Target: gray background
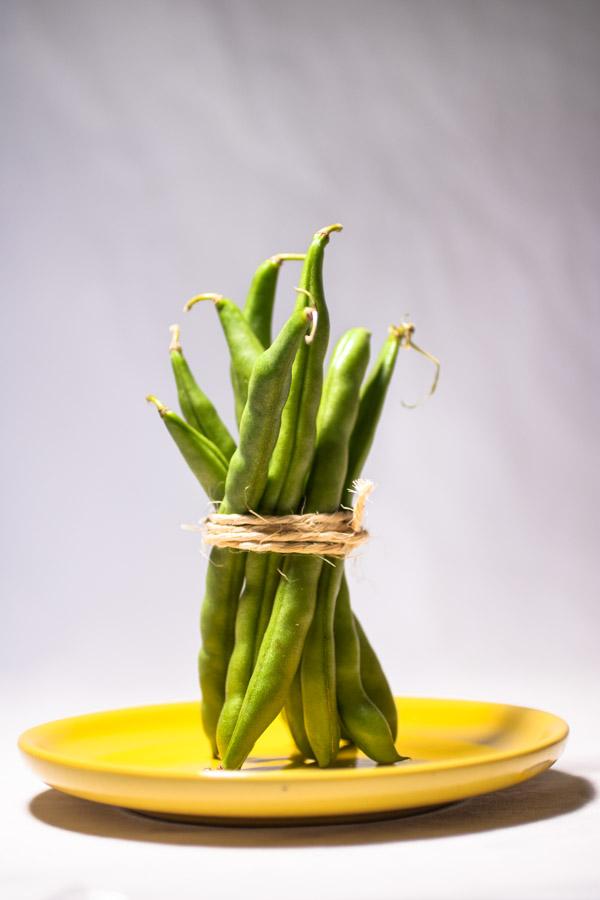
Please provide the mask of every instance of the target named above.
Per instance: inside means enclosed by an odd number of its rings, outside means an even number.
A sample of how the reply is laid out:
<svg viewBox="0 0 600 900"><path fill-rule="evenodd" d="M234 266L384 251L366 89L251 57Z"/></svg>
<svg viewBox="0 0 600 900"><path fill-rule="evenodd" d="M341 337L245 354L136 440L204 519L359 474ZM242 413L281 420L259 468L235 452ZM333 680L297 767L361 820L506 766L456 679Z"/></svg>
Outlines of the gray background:
<svg viewBox="0 0 600 900"><path fill-rule="evenodd" d="M198 537L179 530L205 513L206 503L143 396L150 390L173 405L166 330L191 294L212 289L241 300L256 263L276 251L303 251L314 229L337 220L346 225L327 250L326 281L335 335L358 323L372 328L375 348L408 310L417 325L416 340L443 360L439 393L414 413L400 405L425 391L431 372L417 355L403 354L366 474L379 485L368 510L373 541L351 566L352 597L399 693L503 700L549 708L572 720L577 741L593 728L591 688L598 676L597 506L598 248L600 216L600 7L595 2L219 2L4 2L2 6L2 195L6 212L2 273L4 545L2 659L9 711L19 726L91 709L196 696L197 614L205 568ZM225 348L213 310L204 306L183 321L183 345L202 382L232 421ZM278 321L291 306L298 268L291 263L281 278Z"/></svg>

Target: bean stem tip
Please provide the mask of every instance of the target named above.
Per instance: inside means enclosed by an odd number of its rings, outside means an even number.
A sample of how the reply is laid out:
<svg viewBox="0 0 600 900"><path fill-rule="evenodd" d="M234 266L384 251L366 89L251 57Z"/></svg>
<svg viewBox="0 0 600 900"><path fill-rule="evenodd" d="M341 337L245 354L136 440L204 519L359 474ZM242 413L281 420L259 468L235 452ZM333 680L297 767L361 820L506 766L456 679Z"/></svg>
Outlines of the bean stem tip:
<svg viewBox="0 0 600 900"><path fill-rule="evenodd" d="M204 293L195 296L188 300L184 306L184 311L188 312L196 303L207 300L212 300L216 304L223 299L223 295L215 293Z"/></svg>
<svg viewBox="0 0 600 900"><path fill-rule="evenodd" d="M168 408L158 400L156 396L150 394L146 396L146 401L153 404L157 409L162 418L168 411Z"/></svg>
<svg viewBox="0 0 600 900"><path fill-rule="evenodd" d="M269 259L274 265L279 266L285 261L293 261L295 260L300 261L305 259L305 254L301 253L279 253L274 255Z"/></svg>
<svg viewBox="0 0 600 900"><path fill-rule="evenodd" d="M339 232L343 230L343 225L339 223L335 223L318 230L315 235L315 237L329 237L330 234L334 232Z"/></svg>
<svg viewBox="0 0 600 900"><path fill-rule="evenodd" d="M177 324L172 324L169 328L171 335L171 340L169 346L169 352L180 352L181 354L182 348L180 342L180 326Z"/></svg>

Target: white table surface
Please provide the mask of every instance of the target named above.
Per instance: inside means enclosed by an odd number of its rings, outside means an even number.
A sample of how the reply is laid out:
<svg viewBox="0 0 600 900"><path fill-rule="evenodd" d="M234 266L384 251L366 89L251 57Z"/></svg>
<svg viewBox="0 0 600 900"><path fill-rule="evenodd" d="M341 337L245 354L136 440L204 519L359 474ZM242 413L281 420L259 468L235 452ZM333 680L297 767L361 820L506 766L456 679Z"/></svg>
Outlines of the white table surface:
<svg viewBox="0 0 600 900"><path fill-rule="evenodd" d="M507 900L596 900L600 895L600 816L595 794L600 776L593 734L572 737L557 767L519 786L418 816L372 824L249 829L187 826L166 823L63 795L42 785L26 768L14 747L18 722L11 722L3 730L4 805L0 894L3 900L149 900L207 898L211 900L326 897L330 900L396 900Z"/></svg>

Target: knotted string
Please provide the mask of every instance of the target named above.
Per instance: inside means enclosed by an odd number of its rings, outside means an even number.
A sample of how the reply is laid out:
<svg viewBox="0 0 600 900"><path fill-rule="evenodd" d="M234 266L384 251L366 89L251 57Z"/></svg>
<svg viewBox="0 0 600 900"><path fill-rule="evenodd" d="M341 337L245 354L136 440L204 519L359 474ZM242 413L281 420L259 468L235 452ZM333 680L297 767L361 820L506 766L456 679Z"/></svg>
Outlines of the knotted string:
<svg viewBox="0 0 600 900"><path fill-rule="evenodd" d="M283 554L310 554L345 558L354 550L368 540L368 532L362 526L366 502L374 487L373 483L362 478L354 482L355 501L352 509L342 509L330 514L312 513L297 515L269 516L253 513L243 515L214 513L202 520L201 526L202 540L208 545L259 553L272 552Z"/></svg>

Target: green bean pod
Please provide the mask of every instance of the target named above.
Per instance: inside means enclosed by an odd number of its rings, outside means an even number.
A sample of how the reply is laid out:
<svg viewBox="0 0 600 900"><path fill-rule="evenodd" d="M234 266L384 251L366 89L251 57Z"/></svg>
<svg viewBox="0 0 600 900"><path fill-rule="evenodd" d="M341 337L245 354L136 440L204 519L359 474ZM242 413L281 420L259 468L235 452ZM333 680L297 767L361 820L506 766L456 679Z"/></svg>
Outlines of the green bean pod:
<svg viewBox="0 0 600 900"><path fill-rule="evenodd" d="M221 718L217 739L222 754L228 741L251 674L254 658L254 649L251 662L247 659L246 650L250 642L259 643L266 628L265 616L271 613L267 603L262 603L269 561L263 554L248 556L246 564L246 583L239 605L234 649L230 663L226 693L228 699ZM272 316L280 266L286 260L304 260L304 254L282 254L272 256L263 262L254 274L242 313L254 333L266 349L271 343ZM232 370L232 383L237 379ZM273 587L271 594L271 602L275 591ZM274 580L279 580L276 572Z"/></svg>
<svg viewBox="0 0 600 900"><path fill-rule="evenodd" d="M312 749L312 756L321 768L333 765L339 751L340 733L337 704L334 624L335 605L344 564L337 560L329 565L323 565L319 577L314 615L304 644L299 677L300 696L295 699L301 711L306 737Z"/></svg>
<svg viewBox="0 0 600 900"><path fill-rule="evenodd" d="M289 557L284 566L284 575L278 586L267 627L256 658L256 663L236 725L223 760L224 768L240 768L257 738L280 711L285 701L300 660L303 644L314 610L321 560L315 557ZM329 320L322 283L322 271L324 252L331 232L341 229L336 225L317 232L307 253L301 279L297 309L305 307L307 291L318 312L318 330L310 347L301 348L294 363L290 392L283 413L278 440L271 459L266 490L261 505L261 511L282 513L294 511L300 506L313 458L316 432L316 421L323 380L323 364L329 336ZM271 598L264 592L262 606L271 609ZM292 733L301 731L292 724ZM289 719L291 710L285 709Z"/></svg>
<svg viewBox="0 0 600 900"><path fill-rule="evenodd" d="M359 643L360 677L364 690L375 705L380 709L387 721L394 741L397 737L398 725L398 716L397 709L393 694L386 676L375 651L368 639L357 617L354 613L354 624Z"/></svg>
<svg viewBox="0 0 600 900"><path fill-rule="evenodd" d="M192 472L200 483L211 501L216 502L223 498L227 475L227 461L221 452L212 442L201 433L192 427L152 395L148 395L146 399L155 405L167 429Z"/></svg>
<svg viewBox="0 0 600 900"><path fill-rule="evenodd" d="M255 640L254 665L256 663L265 633L269 623L285 557L280 554L272 553L260 556L268 556L267 566L263 576L264 582L261 601L261 605ZM285 717L294 741L301 754L306 758L315 758L307 736L304 721L300 675L300 668L298 668L291 684L285 703Z"/></svg>
<svg viewBox="0 0 600 900"><path fill-rule="evenodd" d="M293 363L309 324L316 324L317 319L313 307L304 307L294 311L271 346L259 354L254 364L249 382L248 394L240 422L240 437L238 446L229 463L223 502L220 508L221 513L237 513L258 509L267 481L268 463L278 438L282 413L290 388ZM316 328L315 337L320 329Z"/></svg>
<svg viewBox="0 0 600 900"><path fill-rule="evenodd" d="M307 488L307 509L325 513L337 511L342 500L344 487L346 483L349 458L349 446L359 411L360 389L369 359L370 333L365 328L352 328L340 338L333 352L322 393L322 398L318 411L316 444L311 473Z"/></svg>
<svg viewBox="0 0 600 900"><path fill-rule="evenodd" d="M290 556L285 564L284 575L279 584L275 598L272 613L233 733L222 761L223 767L227 769L237 769L241 767L258 738L281 710L289 692L293 678L299 665L305 638L312 620L315 605L317 586L322 563L320 558L313 556Z"/></svg>
<svg viewBox="0 0 600 900"><path fill-rule="evenodd" d="M263 587L263 554L249 553L246 554L245 572L245 584L239 600L235 622L235 632L233 646L228 663L225 684L225 695L217 724L216 739L219 758L224 756L239 713L252 672L254 647L261 606Z"/></svg>
<svg viewBox="0 0 600 900"><path fill-rule="evenodd" d="M343 726L357 747L372 759L380 763L391 764L403 758L397 752L389 725L381 711L372 701L363 688L360 676L359 644L354 625L346 579L343 578L338 592L335 610L335 634L337 689L337 703Z"/></svg>
<svg viewBox="0 0 600 900"><path fill-rule="evenodd" d="M344 495L346 496L352 490L353 482L360 476L372 444L395 367L399 348L404 332L402 327L391 326L388 335L362 388L358 414L350 442L347 474ZM388 722L393 738L397 736L397 711L393 695L380 663L356 616L354 616L360 648L360 675L363 680L363 686L369 696L385 716Z"/></svg>
<svg viewBox="0 0 600 900"><path fill-rule="evenodd" d="M297 308L304 306L309 298L315 305L319 318L318 334L310 348L303 348L295 360L290 394L283 413L279 438L271 460L263 505L265 511L280 514L295 512L299 509L313 458L316 433L316 422L323 381L323 366L329 340L329 315L324 295L322 274L325 249L332 233L341 230L342 226L336 224L322 229L315 234L306 254L300 280ZM298 736L303 753L307 746L300 702L291 702L286 712L292 734ZM263 597L259 633L257 637L257 653L273 603L277 583L267 578ZM276 557L275 570L283 565L281 557Z"/></svg>
<svg viewBox="0 0 600 900"><path fill-rule="evenodd" d="M309 323L314 323L315 317L313 308L303 308L294 312L272 345L260 355L255 364L250 381L247 400L241 419L239 445L230 462L225 488L225 495L219 510L224 513L238 513L257 509L267 480L267 465L277 439L282 410L289 392L293 360ZM251 557L246 562L246 587L241 599L237 619L234 649L228 664L225 700L217 727L217 745L220 753L224 754L236 723L250 675L254 658L255 634L260 612L264 563Z"/></svg>
<svg viewBox="0 0 600 900"><path fill-rule="evenodd" d="M290 393L283 412L279 438L270 462L267 486L264 499L265 510L275 510L279 514L294 513L301 502L313 459L316 434L316 421L323 383L323 366L329 340L329 317L323 288L322 273L325 250L332 232L341 230L341 225L332 225L316 233L307 252L301 276L296 310L305 307L309 300L316 308L318 315L318 330L311 345L300 350L294 363Z"/></svg>
<svg viewBox="0 0 600 900"><path fill-rule="evenodd" d="M304 724L304 711L302 699L301 676L301 666L300 664L292 681L285 701L284 712L285 719L295 744L303 757L306 759L314 759L314 754L308 738Z"/></svg>
<svg viewBox="0 0 600 900"><path fill-rule="evenodd" d="M188 301L184 308L188 312L196 303L206 300L211 300L215 305L229 350L231 361L232 383L235 402L236 418L239 425L246 401L250 377L255 362L264 349L262 343L255 334L241 311L233 301L218 294L208 294L200 294Z"/></svg>
<svg viewBox="0 0 600 900"><path fill-rule="evenodd" d="M184 356L179 339L179 325L171 325L172 340L169 349L172 369L176 384L180 408L184 418L191 426L211 440L228 461L235 450L236 444L213 404L199 386L196 381Z"/></svg>
<svg viewBox="0 0 600 900"><path fill-rule="evenodd" d="M362 388L358 413L350 442L346 480L346 491L350 490L354 480L360 476L372 445L387 393L394 371L400 344L403 334L402 328L391 326L387 337L368 375Z"/></svg>
<svg viewBox="0 0 600 900"><path fill-rule="evenodd" d="M254 658L253 662L255 664L266 629L271 615L276 592L281 576L281 571L283 564L283 557L277 553L270 553L268 554L260 554L260 558L264 558L263 579L263 588L260 612L255 639Z"/></svg>
<svg viewBox="0 0 600 900"><path fill-rule="evenodd" d="M370 333L362 328L354 328L342 336L335 348L328 371L318 416L316 448L312 470L307 490L307 508L325 513L339 509L347 469L349 440L357 417L360 389L369 358ZM323 567L319 582L315 612L305 643L301 667L301 689L306 733L319 767L330 766L338 754L340 736L337 713L334 626L335 603L343 571L343 561L332 561Z"/></svg>
<svg viewBox="0 0 600 900"><path fill-rule="evenodd" d="M281 253L273 256L263 262L256 271L251 283L242 314L265 349L272 341L271 333L273 309L279 272L282 262L290 260L304 260L304 254L291 254Z"/></svg>
<svg viewBox="0 0 600 900"><path fill-rule="evenodd" d="M279 437L270 463L267 487L260 504L260 510L265 513L280 513L285 511L278 502L283 486L294 447L299 420L299 408L302 397L303 378L307 367L316 372L316 381L320 367L321 373L329 335L329 320L323 293L321 272L324 250L332 231L339 230L340 226L331 226L316 234L306 257L300 281L300 288L295 310L303 309L307 302L307 292L311 283L316 282L320 290L314 292L310 299L314 302L318 313L318 329L311 346L301 347L294 363L291 388L283 413ZM255 643L254 656L255 662L272 611L275 594L279 580L278 568L283 564L279 554L269 554L254 565L262 569L264 585ZM303 497L298 489L296 497L287 496L288 510L290 501L295 509ZM293 729L293 715L291 719L292 728L297 735L304 730L301 722ZM319 393L312 407L312 417L316 419ZM305 476L310 467L312 451L305 460ZM305 413L304 420L311 419ZM320 383L316 384L320 394ZM271 311L267 314L270 322ZM289 258L296 257L290 253Z"/></svg>
<svg viewBox="0 0 600 900"><path fill-rule="evenodd" d="M216 736L216 727L224 696L225 673L233 642L233 632L237 602L244 574L243 555L213 547L210 558L201 617L202 648L198 657L199 677L203 700L202 714L205 731L211 742L213 753L217 753ZM227 473L227 462L206 438L165 407L151 394L147 399L156 405L169 431L185 459L211 499L219 502L223 496Z"/></svg>
<svg viewBox="0 0 600 900"><path fill-rule="evenodd" d="M213 755L218 757L217 726L224 703L228 665L234 645L234 635L238 602L243 582L246 554L225 548L213 547L210 554L200 620L201 646L198 658L199 681L202 698L202 718L205 732L211 743Z"/></svg>

